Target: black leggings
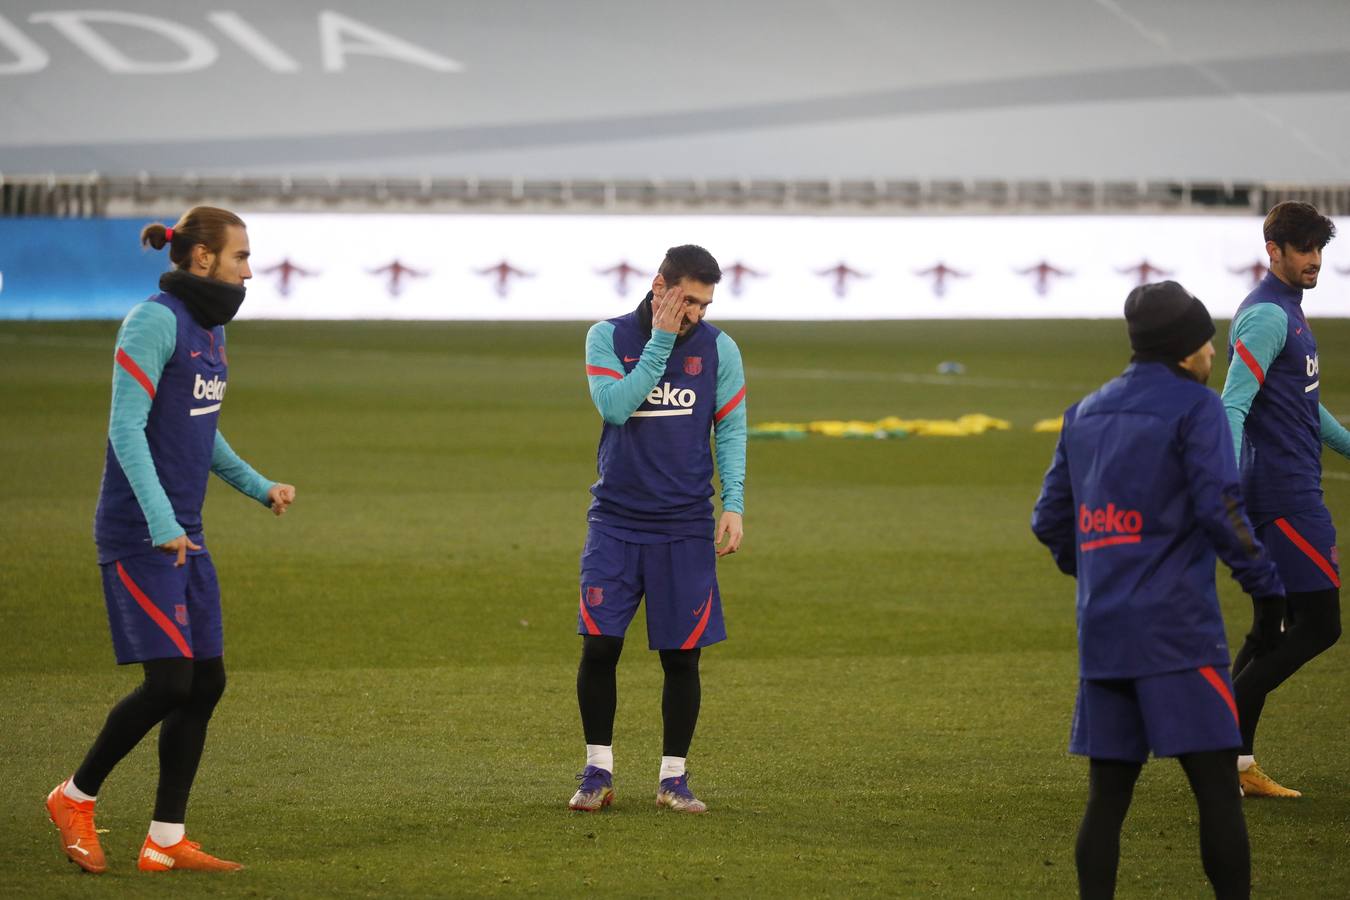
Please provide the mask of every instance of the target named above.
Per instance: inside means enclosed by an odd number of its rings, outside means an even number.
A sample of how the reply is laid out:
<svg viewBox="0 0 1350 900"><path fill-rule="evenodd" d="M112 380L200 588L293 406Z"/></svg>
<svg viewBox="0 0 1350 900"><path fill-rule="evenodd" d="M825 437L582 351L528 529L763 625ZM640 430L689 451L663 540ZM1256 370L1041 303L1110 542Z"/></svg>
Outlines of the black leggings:
<svg viewBox="0 0 1350 900"><path fill-rule="evenodd" d="M1235 750L1190 753L1178 757L1198 803L1202 864L1218 899L1246 900L1250 893L1250 852L1237 777ZM1142 764L1122 761L1091 759L1089 774L1089 799L1076 841L1075 854L1081 898L1088 900L1114 897L1119 857L1120 834Z"/></svg>
<svg viewBox="0 0 1350 900"><path fill-rule="evenodd" d="M578 699L586 744L607 745L613 744L613 726L617 704L616 672L623 645L623 638L586 635L583 639L577 682ZM701 700L701 684L699 672L700 649L689 650L661 650L660 655L665 675L662 701L663 723L663 756L687 757L697 722Z"/></svg>
<svg viewBox="0 0 1350 900"><path fill-rule="evenodd" d="M188 798L204 747L208 722L225 689L226 679L222 657L203 660L175 658L143 662L145 680L111 709L104 726L73 778L76 786L86 793L97 794L113 768L135 747L156 724L162 723L158 744L160 771L153 819L160 822L184 823Z"/></svg>
<svg viewBox="0 0 1350 900"><path fill-rule="evenodd" d="M1274 690L1306 663L1335 644L1341 634L1339 591L1333 588L1326 591L1289 594L1287 600L1286 625L1283 639L1273 652L1257 656L1252 640L1246 641L1238 654L1233 667L1234 696L1238 711L1243 754L1252 755L1256 731L1267 695Z"/></svg>

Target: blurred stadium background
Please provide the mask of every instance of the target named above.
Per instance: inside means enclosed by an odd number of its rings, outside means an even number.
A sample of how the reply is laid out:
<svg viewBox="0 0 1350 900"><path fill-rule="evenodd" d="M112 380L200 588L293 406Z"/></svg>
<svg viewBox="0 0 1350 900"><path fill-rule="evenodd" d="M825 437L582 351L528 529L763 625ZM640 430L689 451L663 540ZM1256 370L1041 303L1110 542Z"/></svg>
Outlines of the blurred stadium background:
<svg viewBox="0 0 1350 900"><path fill-rule="evenodd" d="M151 290L166 260L136 247L139 226L205 203L235 209L249 222L256 273L231 341L230 441L264 472L299 485L296 514L274 524L216 485L206 515L226 597L231 678L193 798L193 830L251 866L239 879L146 884L127 865L149 812L154 747L141 746L108 783L109 892L331 896L487 894L1070 896L1084 768L1064 755L1075 669L1071 591L1025 528L1054 436L1032 430L1124 364L1120 303L1134 282L1175 276L1224 318L1261 273L1260 217L1278 200L1307 199L1332 216L1350 217L1350 7L1340 0L1054 0L613 3L291 3L122 0L95 9L11 0L0 7L0 669L0 780L12 789L0 819L0 888L18 897L72 894L37 800L73 766L107 707L135 678L112 667L88 532L105 438L110 347L118 320ZM715 814L695 823L656 816L646 794L656 763L658 668L633 646L621 671L619 806L608 816L565 816L580 740L572 702L574 581L597 426L579 367L585 325L636 304L667 245L702 242L728 269L713 310L745 352L752 424L940 420L981 412L1005 425L960 439L770 441L751 444L746 551L722 569L732 641L705 656L705 707L690 763ZM1345 763L1348 657L1342 644L1280 690L1261 732L1284 777L1310 795L1299 806L1248 805L1257 890L1270 897L1350 895L1350 784ZM1190 797L1175 766L1150 766L1126 831L1120 896L1204 896ZM1349 419L1350 265L1341 237L1328 248L1321 284L1306 303L1321 341L1325 405ZM1326 492L1334 514L1350 508L1350 468L1328 458ZM1245 600L1221 577L1231 637L1246 628Z"/></svg>

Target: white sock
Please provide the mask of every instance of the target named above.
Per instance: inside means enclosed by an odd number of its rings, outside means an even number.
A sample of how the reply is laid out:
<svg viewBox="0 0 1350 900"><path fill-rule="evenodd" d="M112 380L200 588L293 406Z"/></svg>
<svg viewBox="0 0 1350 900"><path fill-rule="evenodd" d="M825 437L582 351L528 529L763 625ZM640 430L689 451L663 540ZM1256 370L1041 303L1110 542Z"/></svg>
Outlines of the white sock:
<svg viewBox="0 0 1350 900"><path fill-rule="evenodd" d="M82 791L76 786L72 776L66 783L63 789L63 794L67 797L78 802L92 802L96 800L96 795L89 795Z"/></svg>
<svg viewBox="0 0 1350 900"><path fill-rule="evenodd" d="M1253 755L1238 755L1237 766L1239 772L1244 772L1256 763Z"/></svg>
<svg viewBox="0 0 1350 900"><path fill-rule="evenodd" d="M659 780L663 780L683 775L686 771L686 758L663 756L661 762Z"/></svg>
<svg viewBox="0 0 1350 900"><path fill-rule="evenodd" d="M586 751L587 759L585 763L589 766L594 766L609 772L612 774L614 770L612 745L594 745L586 744Z"/></svg>
<svg viewBox="0 0 1350 900"><path fill-rule="evenodd" d="M151 820L149 832L149 837L157 845L164 848L171 847L182 841L185 835L185 825L181 823L167 823Z"/></svg>

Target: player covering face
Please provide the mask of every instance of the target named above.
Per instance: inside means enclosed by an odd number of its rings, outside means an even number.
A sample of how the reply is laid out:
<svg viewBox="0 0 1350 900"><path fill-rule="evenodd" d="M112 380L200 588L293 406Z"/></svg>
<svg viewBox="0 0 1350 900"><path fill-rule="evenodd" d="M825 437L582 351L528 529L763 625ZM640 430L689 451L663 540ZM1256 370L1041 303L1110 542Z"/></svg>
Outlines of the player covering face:
<svg viewBox="0 0 1350 900"><path fill-rule="evenodd" d="M645 599L649 648L658 650L665 675L662 703L664 732L656 802L682 812L703 812L707 807L691 791L686 763L701 704L700 649L726 638L715 561L737 551L741 545L746 436L745 385L739 350L729 336L703 321L722 273L713 257L701 247L690 245L669 249L650 291L634 312L594 325L587 336L586 367L591 397L603 421L581 570L578 621L583 646L576 686L588 758L570 808L592 812L613 802L613 725L616 706L616 669L629 623ZM714 454L709 445L710 432L716 438L715 465L721 481L723 510L714 529L711 503Z"/></svg>
<svg viewBox="0 0 1350 900"><path fill-rule="evenodd" d="M46 806L67 857L88 872L100 873L108 866L93 822L96 797L113 768L158 724L159 779L152 820L136 864L141 871L231 871L241 866L206 853L184 833L188 797L205 744L208 723L225 687L219 586L203 532L201 510L210 473L281 516L295 499L295 487L265 479L235 453L217 427L226 394L228 371L224 329L244 300L250 249L243 221L225 210L198 206L169 228L156 223L143 229L141 242L156 249L168 248L175 268L161 277L160 292L133 308L121 325L113 355L112 403L102 485L95 517L95 537L115 655L119 664L140 663L145 681L114 706L79 768L48 795Z"/></svg>

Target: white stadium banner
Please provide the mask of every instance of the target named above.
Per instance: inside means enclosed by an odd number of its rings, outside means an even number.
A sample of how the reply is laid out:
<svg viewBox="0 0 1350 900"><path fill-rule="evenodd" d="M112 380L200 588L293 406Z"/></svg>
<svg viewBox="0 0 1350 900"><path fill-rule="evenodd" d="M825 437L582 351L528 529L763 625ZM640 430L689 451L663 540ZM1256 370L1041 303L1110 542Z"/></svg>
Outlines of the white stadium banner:
<svg viewBox="0 0 1350 900"><path fill-rule="evenodd" d="M253 253L254 277L240 318L345 319L596 320L623 313L644 295L667 246L698 243L716 255L725 273L709 314L717 319L822 320L986 318L1107 318L1120 316L1124 298L1135 283L1174 278L1207 303L1214 315L1226 318L1265 271L1260 219L1249 217L810 217L473 215L307 215L251 214L245 210ZM1350 317L1350 253L1335 240L1327 249L1319 287L1306 296L1310 314Z"/></svg>

